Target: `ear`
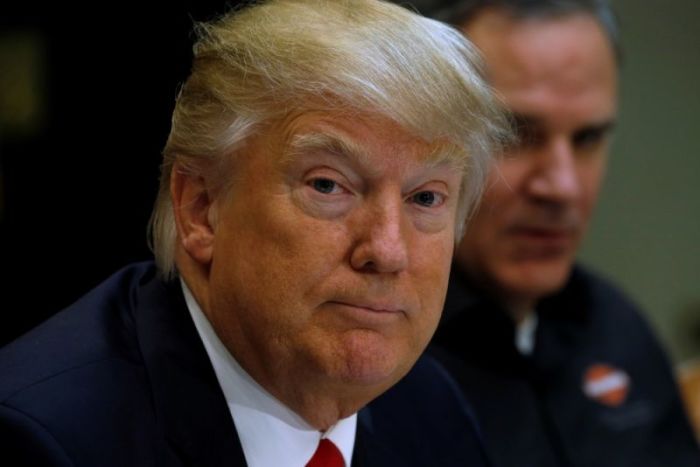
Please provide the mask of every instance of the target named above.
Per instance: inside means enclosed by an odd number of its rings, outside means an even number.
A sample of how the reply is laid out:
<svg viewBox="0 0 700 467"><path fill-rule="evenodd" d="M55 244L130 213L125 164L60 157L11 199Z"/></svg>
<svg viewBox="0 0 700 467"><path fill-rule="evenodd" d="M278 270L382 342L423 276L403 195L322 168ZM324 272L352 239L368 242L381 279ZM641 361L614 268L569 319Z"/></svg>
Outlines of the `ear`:
<svg viewBox="0 0 700 467"><path fill-rule="evenodd" d="M187 173L179 163L174 163L171 173L170 189L179 241L186 252L197 262L206 265L210 264L213 255L215 211L213 200L207 190L204 179L200 176L194 176Z"/></svg>

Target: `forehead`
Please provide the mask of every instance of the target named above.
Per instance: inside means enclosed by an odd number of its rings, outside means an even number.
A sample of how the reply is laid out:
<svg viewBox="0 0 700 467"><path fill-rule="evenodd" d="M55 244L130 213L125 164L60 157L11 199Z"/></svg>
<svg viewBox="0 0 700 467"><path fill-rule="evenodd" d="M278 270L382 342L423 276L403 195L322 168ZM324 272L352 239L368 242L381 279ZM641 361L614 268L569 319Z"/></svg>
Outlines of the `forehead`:
<svg viewBox="0 0 700 467"><path fill-rule="evenodd" d="M616 109L617 89L617 68L613 50L602 29L594 18L586 14L574 14L561 17L516 19L501 11L492 9L485 11L466 27L465 31L481 50L487 63L489 78L492 84L503 97L510 108L516 112L543 118L556 114L559 119L568 115L574 119L604 120L611 118Z"/></svg>
<svg viewBox="0 0 700 467"><path fill-rule="evenodd" d="M338 112L309 111L290 115L270 128L287 159L292 159L299 156L299 152L303 153L314 149L331 151L345 157L349 157L368 166L377 168L400 165L432 166L446 162L454 163L461 159L454 148L442 141L429 142L390 119L380 115L357 112Z"/></svg>

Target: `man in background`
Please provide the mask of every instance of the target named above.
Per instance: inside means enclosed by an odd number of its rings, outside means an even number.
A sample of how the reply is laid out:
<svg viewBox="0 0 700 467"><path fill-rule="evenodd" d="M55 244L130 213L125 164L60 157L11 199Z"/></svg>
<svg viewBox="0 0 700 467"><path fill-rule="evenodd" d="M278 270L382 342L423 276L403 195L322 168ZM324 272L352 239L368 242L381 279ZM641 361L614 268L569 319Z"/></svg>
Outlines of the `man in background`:
<svg viewBox="0 0 700 467"><path fill-rule="evenodd" d="M576 253L594 208L606 165L611 134L616 120L620 50L614 14L603 0L478 0L453 3L436 15L462 30L484 54L489 81L512 112L520 137L505 153L492 171L481 206L468 225L466 235L457 250L443 320L433 341L435 353L448 365L473 403L491 456L500 466L700 466L700 456L681 404L669 362L635 306L612 285L575 264Z"/></svg>
<svg viewBox="0 0 700 467"><path fill-rule="evenodd" d="M373 0L269 0L198 26L192 71L178 96L164 153L160 189L151 224L156 262L127 266L63 312L0 351L0 441L4 457L21 465L124 466L158 465L336 467L365 466L483 466L487 465L468 408L441 367L429 358L418 359L437 326L444 301L454 246L483 183L493 144L506 133L504 117L475 67L476 54L459 32L397 6Z"/></svg>

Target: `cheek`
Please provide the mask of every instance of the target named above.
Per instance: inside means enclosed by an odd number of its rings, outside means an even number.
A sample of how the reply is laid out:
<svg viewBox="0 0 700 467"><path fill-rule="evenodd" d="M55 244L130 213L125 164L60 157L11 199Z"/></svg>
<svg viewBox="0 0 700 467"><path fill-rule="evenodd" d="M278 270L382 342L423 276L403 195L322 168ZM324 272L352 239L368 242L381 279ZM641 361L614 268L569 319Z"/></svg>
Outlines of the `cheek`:
<svg viewBox="0 0 700 467"><path fill-rule="evenodd" d="M518 194L521 186L526 178L529 168L527 157L524 154L519 156L508 156L508 159L500 162L497 166L492 169L487 180L484 193L477 214L490 219L491 222L497 221L499 217L504 217L518 202ZM484 221L485 224L489 223Z"/></svg>
<svg viewBox="0 0 700 467"><path fill-rule="evenodd" d="M283 196L271 196L269 201L250 205L234 204L222 220L217 231L213 265L224 293L226 287L238 291L238 297L233 300L246 300L248 306L260 305L268 308L287 303L299 305L312 287L325 276L341 256L342 234L337 227L308 217L302 213Z"/></svg>
<svg viewBox="0 0 700 467"><path fill-rule="evenodd" d="M465 234L462 240L462 245L472 245L467 248L478 250L476 253L487 255L493 249L493 243L499 238L498 233L508 222L514 201L514 195L502 179L492 177L473 216L467 220Z"/></svg>
<svg viewBox="0 0 700 467"><path fill-rule="evenodd" d="M311 298L318 285L343 261L343 235L338 233L336 229L325 228L312 224L297 224L292 228L271 229L257 237L249 246L250 261L258 272L252 279L264 284L267 288L267 293L276 296L278 301L290 300L301 302Z"/></svg>
<svg viewBox="0 0 700 467"><path fill-rule="evenodd" d="M277 223L266 223L266 229L250 229L251 224L236 233L235 238L228 239L229 244L234 245L225 256L219 256L212 269L213 290L220 327L229 329L228 334L244 336L260 355L285 353L293 342L303 339L318 303L319 290L337 262L335 257L338 243L333 250L327 239L311 226L288 230L285 225Z"/></svg>
<svg viewBox="0 0 700 467"><path fill-rule="evenodd" d="M587 166L582 168L579 172L579 178L582 189L582 194L580 202L582 211L586 217L590 216L596 204L600 191L605 172L605 160L602 158Z"/></svg>
<svg viewBox="0 0 700 467"><path fill-rule="evenodd" d="M446 235L443 241L431 242L421 247L413 262L413 282L421 303L422 314L420 318L421 325L430 328L439 320L445 297L454 247L452 235Z"/></svg>
<svg viewBox="0 0 700 467"><path fill-rule="evenodd" d="M492 269L497 267L510 256L512 244L504 233L517 215L520 204L515 193L504 177L511 174L492 173L480 205L468 223L463 237L457 251L457 260L461 267L475 273L482 269Z"/></svg>

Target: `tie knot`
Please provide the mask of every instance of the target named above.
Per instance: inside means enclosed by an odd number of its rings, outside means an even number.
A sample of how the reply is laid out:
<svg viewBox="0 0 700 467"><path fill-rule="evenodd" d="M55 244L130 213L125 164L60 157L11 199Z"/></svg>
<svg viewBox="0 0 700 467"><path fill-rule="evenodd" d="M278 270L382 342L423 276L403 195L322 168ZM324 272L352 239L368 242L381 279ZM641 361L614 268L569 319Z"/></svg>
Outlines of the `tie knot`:
<svg viewBox="0 0 700 467"><path fill-rule="evenodd" d="M314 454L310 460L306 465L306 467L345 467L345 463L341 453L332 441L324 438L320 440L319 444Z"/></svg>

